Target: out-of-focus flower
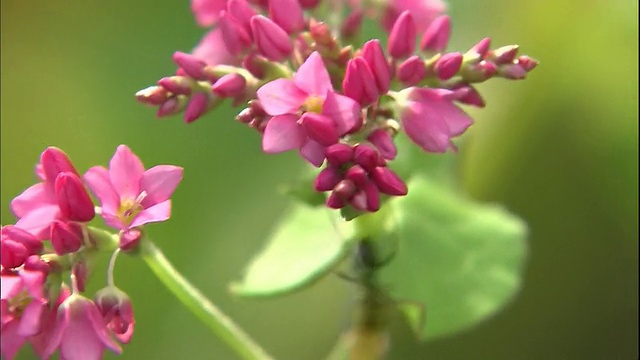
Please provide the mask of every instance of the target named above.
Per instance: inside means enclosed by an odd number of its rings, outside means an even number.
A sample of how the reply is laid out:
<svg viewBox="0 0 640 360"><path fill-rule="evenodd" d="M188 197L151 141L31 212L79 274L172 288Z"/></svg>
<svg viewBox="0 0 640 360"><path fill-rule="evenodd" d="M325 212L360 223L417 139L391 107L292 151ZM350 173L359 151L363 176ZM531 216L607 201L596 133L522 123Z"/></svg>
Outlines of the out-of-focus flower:
<svg viewBox="0 0 640 360"><path fill-rule="evenodd" d="M94 297L95 303L99 311L102 315L107 327L121 343L129 343L133 334L135 321L131 301L127 294L114 286L109 286L98 291Z"/></svg>
<svg viewBox="0 0 640 360"><path fill-rule="evenodd" d="M166 221L170 216L171 210L170 197L181 180L183 171L181 167L169 165L157 165L145 171L143 163L126 145L119 145L109 164L109 169L99 166L92 167L85 173L84 178L90 188L101 204L101 215L109 226L122 230L126 230L152 222Z"/></svg>

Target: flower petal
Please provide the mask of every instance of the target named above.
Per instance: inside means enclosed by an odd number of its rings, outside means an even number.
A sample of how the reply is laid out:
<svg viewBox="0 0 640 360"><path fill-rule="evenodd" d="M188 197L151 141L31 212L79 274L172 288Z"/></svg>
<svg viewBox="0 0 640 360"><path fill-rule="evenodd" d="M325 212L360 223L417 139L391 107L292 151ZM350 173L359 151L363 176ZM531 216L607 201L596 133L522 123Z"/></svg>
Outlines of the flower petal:
<svg viewBox="0 0 640 360"><path fill-rule="evenodd" d="M112 213L116 212L120 204L120 199L110 180L109 171L105 168L101 166L94 166L85 173L83 177L84 180L94 195L99 200L103 212Z"/></svg>
<svg viewBox="0 0 640 360"><path fill-rule="evenodd" d="M145 171L140 182L141 191L145 191L146 195L141 203L144 208L146 208L169 199L182 179L183 172L183 168L170 165L157 165Z"/></svg>
<svg viewBox="0 0 640 360"><path fill-rule="evenodd" d="M21 317L18 331L18 335L26 337L35 335L40 332L41 329L40 322L43 312L46 308L46 304L41 302L37 299L30 302L24 310Z"/></svg>
<svg viewBox="0 0 640 360"><path fill-rule="evenodd" d="M314 51L298 69L294 76L293 81L297 87L301 89L310 95L324 96L328 91L333 89L333 87L327 70L319 53Z"/></svg>
<svg viewBox="0 0 640 360"><path fill-rule="evenodd" d="M0 278L0 299L4 300L9 299L13 297L19 293L22 289L22 280L19 276L13 275L2 275Z"/></svg>
<svg viewBox="0 0 640 360"><path fill-rule="evenodd" d="M56 204L56 200L52 188L47 187L44 183L38 183L28 188L11 201L11 208L15 216L19 218L23 217L29 212L43 205L49 205Z"/></svg>
<svg viewBox="0 0 640 360"><path fill-rule="evenodd" d="M426 151L445 153L450 143L449 129L442 115L423 103L411 102L401 116L403 129L410 139Z"/></svg>
<svg viewBox="0 0 640 360"><path fill-rule="evenodd" d="M0 337L1 345L0 347L3 359L12 360L20 349L27 339L23 337L18 334L19 320L15 319L2 327L2 336Z"/></svg>
<svg viewBox="0 0 640 360"><path fill-rule="evenodd" d="M455 105L452 101L455 100L455 92L444 89L438 89L420 88L413 91L411 96L418 98L423 105L429 107L431 112L435 112L441 115L449 129L449 133L450 137L460 136L474 121L462 110Z"/></svg>
<svg viewBox="0 0 640 360"><path fill-rule="evenodd" d="M264 110L270 115L274 116L297 112L297 111L307 98L307 94L300 90L290 79L277 79L262 86L257 92L257 96Z"/></svg>
<svg viewBox="0 0 640 360"><path fill-rule="evenodd" d="M318 143L310 139L308 139L300 148L299 152L302 157L314 166L319 167L323 164L325 157L324 153L325 147Z"/></svg>
<svg viewBox="0 0 640 360"><path fill-rule="evenodd" d="M226 6L226 0L191 0L191 8L194 15L198 24L203 27L208 27L215 24L219 18L221 11L225 10Z"/></svg>
<svg viewBox="0 0 640 360"><path fill-rule="evenodd" d="M306 138L306 134L303 128L297 122L299 117L297 115L289 114L272 117L267 124L263 136L262 143L263 151L267 153L277 153L286 151L300 147L304 142Z"/></svg>
<svg viewBox="0 0 640 360"><path fill-rule="evenodd" d="M166 200L143 210L134 218L129 227L132 228L140 226L147 223L156 222L160 222L169 219L171 212L171 200Z"/></svg>
<svg viewBox="0 0 640 360"><path fill-rule="evenodd" d="M20 219L15 225L15 226L33 234L38 240L44 240L49 238L49 230L51 222L60 217L60 212L57 205L48 205L46 206L42 206L30 212Z"/></svg>
<svg viewBox="0 0 640 360"><path fill-rule="evenodd" d="M119 145L109 164L109 175L111 183L121 199L136 199L140 192L139 183L142 176L145 170L142 161L125 145Z"/></svg>
<svg viewBox="0 0 640 360"><path fill-rule="evenodd" d="M208 65L212 66L221 64L234 65L239 64L239 58L231 54L231 53L227 48L223 39L221 29L217 26L216 28L208 32L200 41L192 51L192 55L203 61Z"/></svg>
<svg viewBox="0 0 640 360"><path fill-rule="evenodd" d="M325 101L323 105L322 114L333 119L336 125L339 134L344 135L361 124L360 106L358 102L346 96L338 94L333 91L328 91Z"/></svg>

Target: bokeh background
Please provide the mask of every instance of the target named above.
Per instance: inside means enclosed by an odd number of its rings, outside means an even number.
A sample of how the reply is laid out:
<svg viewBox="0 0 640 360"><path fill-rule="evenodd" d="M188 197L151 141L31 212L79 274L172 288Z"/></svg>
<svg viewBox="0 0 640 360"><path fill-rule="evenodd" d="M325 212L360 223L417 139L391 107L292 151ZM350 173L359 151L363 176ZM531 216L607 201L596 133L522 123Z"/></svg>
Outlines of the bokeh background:
<svg viewBox="0 0 640 360"><path fill-rule="evenodd" d="M600 1L568 0L513 1L509 0L466 1L450 0L450 12L454 21L453 48L466 49L484 36L492 36L495 45L518 43L524 51L542 62L525 82L493 81L480 87L489 105L482 111L471 111L477 120L461 146L461 181L472 196L482 201L501 202L528 221L531 230L530 254L522 291L504 311L471 330L449 338L417 345L401 324L395 332L391 359L638 359L638 2L630 0ZM194 23L187 1L3 0L1 4L2 44L1 151L1 217L3 225L15 221L7 208L10 200L34 182L33 167L42 149L52 144L64 149L82 172L96 163L106 165L117 144L128 144L149 166L161 163L179 164L185 168L185 178L175 195L172 221L148 227L151 235L177 267L279 359L306 360L323 359L349 320L350 284L332 277L300 293L273 300L249 301L231 297L227 291L228 282L238 279L251 256L261 247L266 234L286 206L286 199L274 189L297 175L304 165L295 154L268 156L261 153L258 134L233 121L234 110L224 107L187 127L179 118L156 120L153 110L135 103L132 94L175 70L169 58L174 50L189 51L203 33ZM137 321L135 337L121 359L234 359L234 355L219 341L165 289L140 260L120 257L115 280L134 300ZM28 349L19 358L33 358Z"/></svg>

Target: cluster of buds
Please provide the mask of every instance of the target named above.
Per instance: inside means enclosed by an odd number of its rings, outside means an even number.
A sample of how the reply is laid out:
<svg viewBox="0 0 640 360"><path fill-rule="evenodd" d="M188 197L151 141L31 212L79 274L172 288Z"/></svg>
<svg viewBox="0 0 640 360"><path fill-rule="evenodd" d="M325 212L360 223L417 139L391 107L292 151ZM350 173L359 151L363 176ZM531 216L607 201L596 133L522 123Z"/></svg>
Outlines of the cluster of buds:
<svg viewBox="0 0 640 360"><path fill-rule="evenodd" d="M0 299L1 315L2 357L11 360L27 341L41 358L46 359L59 349L61 358L68 359L102 358L103 349L108 348L117 353L121 352L120 344L128 344L133 333L134 319L131 303L127 295L113 285L113 261L108 270L108 285L96 293L92 301L83 295L96 258L102 250L114 250L113 260L119 251L132 251L142 238L142 225L168 219L170 214L170 196L182 178L182 168L166 165L157 166L145 171L140 159L128 147L120 145L111 161L109 170L99 166L92 168L81 177L67 155L60 148L48 147L42 154L35 171L41 182L30 187L12 201L11 208L18 220L15 224L2 226L0 242L1 250L0 276L2 291ZM97 231L88 224L98 213L108 225L118 230L119 246L106 243ZM100 207L95 206L86 187L91 190L100 203ZM81 347L76 344L80 336L83 343Z"/></svg>
<svg viewBox="0 0 640 360"><path fill-rule="evenodd" d="M358 213L378 211L383 196L401 196L407 194L406 184L386 165L396 157L395 135L404 134L425 151L439 153L457 149L452 139L464 133L473 121L457 104L482 107L486 104L474 85L492 78L523 79L538 63L526 55L518 56L518 46L503 46L491 51L489 38L483 39L466 52L446 52L451 32L450 18L444 14L445 6L440 0L336 1L270 0L192 0L192 8L200 25L213 27L191 54L176 52L173 58L179 67L175 76L161 79L156 85L136 93L138 101L158 107L158 117L184 112L184 120L189 123L211 110L225 98L231 98L234 106L248 104L235 119L261 132L263 152L274 153L297 149L305 160L317 167L323 167L315 182L315 191L327 192L326 205L332 208L347 208ZM354 48L353 41L360 31L364 16L378 17L389 36L386 51L377 39L367 40L361 48Z"/></svg>

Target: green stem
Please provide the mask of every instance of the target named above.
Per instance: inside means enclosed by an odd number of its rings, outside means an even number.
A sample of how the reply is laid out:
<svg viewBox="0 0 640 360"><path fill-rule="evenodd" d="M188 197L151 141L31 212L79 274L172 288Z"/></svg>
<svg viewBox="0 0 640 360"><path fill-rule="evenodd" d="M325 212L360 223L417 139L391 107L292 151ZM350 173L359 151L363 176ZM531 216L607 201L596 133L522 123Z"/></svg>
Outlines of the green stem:
<svg viewBox="0 0 640 360"><path fill-rule="evenodd" d="M272 360L273 358L269 355L235 323L228 317L177 271L161 251L152 241L145 238L140 241L138 249L133 253L140 256L147 264L159 279L192 313L210 328L213 332L236 352L242 359L251 360ZM118 234L112 234L102 229L90 228L91 235L101 249L111 251L117 248L119 240Z"/></svg>
<svg viewBox="0 0 640 360"><path fill-rule="evenodd" d="M144 240L139 244L140 255L155 274L163 283L191 312L203 322L241 357L248 360L262 360L273 359L236 324L202 294L177 271L159 249L150 240Z"/></svg>

